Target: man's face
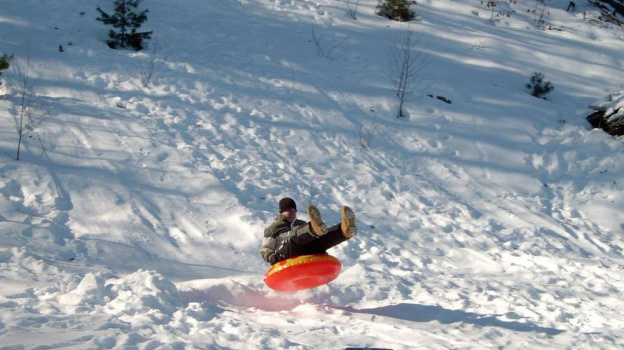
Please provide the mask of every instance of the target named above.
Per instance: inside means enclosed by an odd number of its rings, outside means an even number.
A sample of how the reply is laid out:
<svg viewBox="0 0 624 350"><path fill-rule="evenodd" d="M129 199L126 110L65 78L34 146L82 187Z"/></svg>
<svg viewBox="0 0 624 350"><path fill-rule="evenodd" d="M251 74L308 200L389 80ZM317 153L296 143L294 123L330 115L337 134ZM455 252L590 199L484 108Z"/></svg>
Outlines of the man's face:
<svg viewBox="0 0 624 350"><path fill-rule="evenodd" d="M281 213L286 221L290 223L292 223L296 218L297 214L297 210L293 208L285 210Z"/></svg>

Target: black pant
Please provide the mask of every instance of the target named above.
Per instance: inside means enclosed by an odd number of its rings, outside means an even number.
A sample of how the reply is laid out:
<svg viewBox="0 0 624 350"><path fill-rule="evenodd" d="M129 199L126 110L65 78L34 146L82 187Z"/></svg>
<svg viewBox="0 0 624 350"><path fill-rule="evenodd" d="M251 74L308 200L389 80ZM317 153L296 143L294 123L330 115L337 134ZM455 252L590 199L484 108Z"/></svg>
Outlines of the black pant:
<svg viewBox="0 0 624 350"><path fill-rule="evenodd" d="M306 242L302 244L294 244L291 248L291 257L302 255L325 254L327 250L347 240L349 238L344 237L341 230L341 225L337 224L329 228L327 233L322 236Z"/></svg>

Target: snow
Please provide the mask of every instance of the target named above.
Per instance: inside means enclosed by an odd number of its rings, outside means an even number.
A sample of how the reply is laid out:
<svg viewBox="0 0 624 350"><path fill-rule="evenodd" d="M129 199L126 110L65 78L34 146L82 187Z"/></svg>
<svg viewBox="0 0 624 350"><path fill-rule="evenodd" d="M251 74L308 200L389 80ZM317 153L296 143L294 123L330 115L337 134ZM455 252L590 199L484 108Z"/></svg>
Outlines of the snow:
<svg viewBox="0 0 624 350"><path fill-rule="evenodd" d="M591 129L585 118L593 101L622 90L624 31L620 27L591 20L598 14L584 1L576 1L577 13L565 12L568 2L548 2L545 26L535 25L534 2L516 2L511 17L492 17L481 1L423 0L413 7L419 19L411 24L426 58L418 98L405 105L406 118L396 119L398 103L387 76L388 48L407 26L375 15L376 0L360 0L356 21L347 15L347 1L317 0L145 1L142 6L150 10L144 29L155 31L144 51L110 50L105 43L108 28L95 20L97 7L112 11L112 1L34 0L0 0L0 53L15 54L13 65L28 65L37 95L31 110L41 122L25 141L19 162L15 160L16 132L10 118L18 74L10 69L1 76L8 94L2 99L0 175L0 349L317 349L321 348L456 349L617 349L624 345L623 267L624 156L622 140ZM274 293L262 283L267 266L258 253L263 230L274 218L279 198L291 195L302 209L309 203L317 205L328 223L338 222L340 205L351 205L358 218L359 236L329 251L343 263L343 273L331 284L298 293ZM534 72L541 72L556 88L544 101L531 96L525 86ZM148 84L144 83L152 57L157 68ZM313 31L327 57L318 55ZM426 95L445 97L450 104Z"/></svg>

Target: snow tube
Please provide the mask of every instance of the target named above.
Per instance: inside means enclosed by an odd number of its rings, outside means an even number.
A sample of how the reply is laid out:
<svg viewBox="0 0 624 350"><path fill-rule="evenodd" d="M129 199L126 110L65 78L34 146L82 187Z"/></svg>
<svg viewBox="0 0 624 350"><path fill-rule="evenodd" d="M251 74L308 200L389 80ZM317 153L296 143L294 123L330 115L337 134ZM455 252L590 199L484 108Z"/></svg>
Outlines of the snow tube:
<svg viewBox="0 0 624 350"><path fill-rule="evenodd" d="M339 274L341 270L341 264L335 257L325 254L319 254L317 255L305 255L291 258L277 263L267 270L264 281L269 288L278 291L294 291L313 288L326 284L334 280Z"/></svg>

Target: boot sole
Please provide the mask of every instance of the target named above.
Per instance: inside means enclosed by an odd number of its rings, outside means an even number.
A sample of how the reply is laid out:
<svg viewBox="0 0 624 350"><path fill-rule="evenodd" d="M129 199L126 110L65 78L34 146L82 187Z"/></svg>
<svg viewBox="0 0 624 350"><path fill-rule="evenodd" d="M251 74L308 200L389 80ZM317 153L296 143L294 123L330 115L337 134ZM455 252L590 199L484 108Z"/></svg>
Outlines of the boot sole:
<svg viewBox="0 0 624 350"><path fill-rule="evenodd" d="M322 236L327 233L328 229L326 225L323 221L320 211L314 206L310 206L308 209L308 216L310 217L311 223L312 232L318 236Z"/></svg>
<svg viewBox="0 0 624 350"><path fill-rule="evenodd" d="M346 231L346 235L343 231L343 235L348 238L352 238L358 234L358 232L355 221L355 215L351 208L347 206L344 206L342 210L342 222L344 226L345 224L347 228Z"/></svg>

